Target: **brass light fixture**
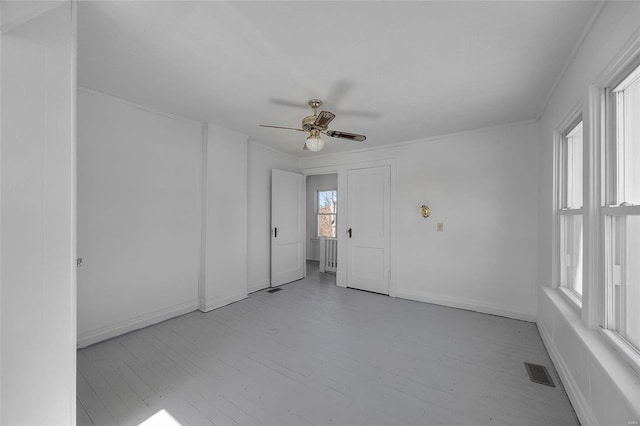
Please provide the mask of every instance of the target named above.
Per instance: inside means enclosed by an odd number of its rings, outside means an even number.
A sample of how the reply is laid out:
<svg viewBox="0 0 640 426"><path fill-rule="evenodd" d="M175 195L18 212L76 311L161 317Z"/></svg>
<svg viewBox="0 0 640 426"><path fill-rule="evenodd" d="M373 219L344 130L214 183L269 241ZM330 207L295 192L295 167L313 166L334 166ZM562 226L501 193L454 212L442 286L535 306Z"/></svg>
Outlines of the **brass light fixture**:
<svg viewBox="0 0 640 426"><path fill-rule="evenodd" d="M324 141L320 136L320 132L314 128L310 133L310 135L306 140L306 144L307 149L311 151L316 152L320 151L324 146Z"/></svg>

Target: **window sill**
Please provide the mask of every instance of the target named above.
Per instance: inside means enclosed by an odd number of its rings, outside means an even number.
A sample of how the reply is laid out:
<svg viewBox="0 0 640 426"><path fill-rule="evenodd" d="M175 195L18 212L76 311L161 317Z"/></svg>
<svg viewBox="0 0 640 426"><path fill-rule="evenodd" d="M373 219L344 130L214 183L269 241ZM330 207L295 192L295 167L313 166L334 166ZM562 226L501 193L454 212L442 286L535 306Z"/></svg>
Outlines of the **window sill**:
<svg viewBox="0 0 640 426"><path fill-rule="evenodd" d="M599 366L592 371L599 370L606 376L630 409L634 418L640 418L640 408L637 403L640 397L640 378L635 370L607 340L599 330L590 328L582 321L580 315L560 293L557 289L542 286L543 297L547 299L554 308L549 311L547 306L542 309L550 314L545 319L551 321L550 325L545 327L545 321L539 318L538 322L546 345L552 355L559 356L557 366L563 371L568 383L578 380L586 381L591 380L592 367L573 373L568 370L566 364L573 359L568 351L559 352L557 339L564 339L566 335L563 330L576 337L583 346L574 349L581 353L581 357L586 356L587 365L593 364ZM588 396L588 390L583 389L579 392L586 392Z"/></svg>
<svg viewBox="0 0 640 426"><path fill-rule="evenodd" d="M573 308L580 314L582 310L582 301L581 297L574 292L564 287L557 287L558 291L569 304Z"/></svg>
<svg viewBox="0 0 640 426"><path fill-rule="evenodd" d="M600 327L598 331L604 337L608 344L612 346L633 369L640 375L640 353L634 348L617 333L613 331L606 329Z"/></svg>

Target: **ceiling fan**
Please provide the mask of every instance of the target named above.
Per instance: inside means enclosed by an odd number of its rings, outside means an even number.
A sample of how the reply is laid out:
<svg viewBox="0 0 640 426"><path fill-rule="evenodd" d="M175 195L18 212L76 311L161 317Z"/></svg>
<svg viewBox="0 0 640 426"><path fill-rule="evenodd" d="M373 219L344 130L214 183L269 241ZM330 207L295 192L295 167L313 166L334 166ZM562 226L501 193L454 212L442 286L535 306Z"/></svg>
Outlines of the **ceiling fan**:
<svg viewBox="0 0 640 426"><path fill-rule="evenodd" d="M358 142L362 142L367 139L365 135L327 129L329 124L336 116L331 111L321 111L318 115L317 110L322 104L322 101L318 99L312 99L307 102L313 109L313 115L308 116L303 118L302 123L302 128L295 128L267 125L259 125L262 127L300 131L303 132L310 132L303 147L304 150L310 150L316 152L321 150L325 142L321 139L320 134L324 134L330 137L345 139Z"/></svg>

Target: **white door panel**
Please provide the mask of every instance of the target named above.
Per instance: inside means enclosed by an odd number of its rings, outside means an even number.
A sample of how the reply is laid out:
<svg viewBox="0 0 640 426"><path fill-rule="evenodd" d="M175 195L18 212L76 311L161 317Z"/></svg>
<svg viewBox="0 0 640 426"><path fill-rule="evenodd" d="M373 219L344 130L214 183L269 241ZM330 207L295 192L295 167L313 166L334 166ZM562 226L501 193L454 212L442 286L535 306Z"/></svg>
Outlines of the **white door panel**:
<svg viewBox="0 0 640 426"><path fill-rule="evenodd" d="M348 219L347 228L351 230L347 238L347 286L389 295L389 248L390 244L389 235L390 213L390 171L388 166L348 171Z"/></svg>
<svg viewBox="0 0 640 426"><path fill-rule="evenodd" d="M273 169L272 174L272 216L271 245L271 286L277 286L303 278L305 274L305 254L304 250L305 218L305 179L303 175Z"/></svg>

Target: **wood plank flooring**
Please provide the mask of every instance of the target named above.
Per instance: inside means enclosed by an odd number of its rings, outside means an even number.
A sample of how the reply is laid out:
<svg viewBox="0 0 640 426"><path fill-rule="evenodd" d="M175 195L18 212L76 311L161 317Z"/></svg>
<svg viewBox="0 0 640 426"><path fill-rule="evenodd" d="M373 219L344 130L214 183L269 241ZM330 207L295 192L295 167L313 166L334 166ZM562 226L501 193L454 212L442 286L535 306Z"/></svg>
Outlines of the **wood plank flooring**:
<svg viewBox="0 0 640 426"><path fill-rule="evenodd" d="M308 278L283 286L283 291L271 294L261 290L241 301L207 313L194 312L78 351L77 423L81 425L138 425L163 409L181 425L575 425L579 424L534 324L526 322L335 287L334 275L317 273L317 264L310 263ZM523 361L546 365L558 387L553 388L530 382Z"/></svg>

